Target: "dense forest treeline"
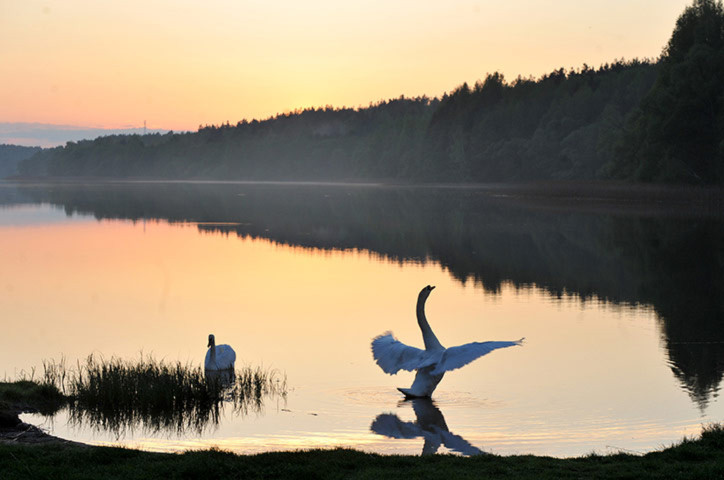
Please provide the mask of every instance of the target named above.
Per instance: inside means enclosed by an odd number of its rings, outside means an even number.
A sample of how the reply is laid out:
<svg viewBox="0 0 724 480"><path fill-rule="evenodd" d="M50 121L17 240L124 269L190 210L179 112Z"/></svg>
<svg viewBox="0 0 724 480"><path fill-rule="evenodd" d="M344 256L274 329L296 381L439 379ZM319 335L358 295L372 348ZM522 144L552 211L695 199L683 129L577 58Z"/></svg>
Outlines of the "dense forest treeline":
<svg viewBox="0 0 724 480"><path fill-rule="evenodd" d="M344 180L389 179L417 181L481 182L544 179L622 178L639 180L715 184L724 184L724 11L720 0L695 0L680 17L670 40L658 61L619 60L595 69L588 66L567 71L561 68L536 80L519 78L509 83L500 73L490 74L473 86L465 84L439 99L403 97L370 105L366 108L312 108L279 115L265 120L201 127L194 133L109 136L42 151L18 165L22 175L272 180Z"/></svg>
<svg viewBox="0 0 724 480"><path fill-rule="evenodd" d="M500 74L493 74L470 88L467 83L441 99L405 98L385 101L360 109L338 108L310 109L276 116L266 120L202 127L195 133L156 135L109 136L44 151L21 165L20 172L27 175L286 180L392 179L460 181L489 181L544 178L594 178L599 169L612 159L612 140L620 137L625 117L637 106L656 78L656 66L647 62L618 62L594 70L587 67L575 72L556 71L538 80L520 79L508 84Z"/></svg>
<svg viewBox="0 0 724 480"><path fill-rule="evenodd" d="M618 176L646 180L657 180L695 183L724 184L724 9L720 0L696 0L678 19L673 33L662 55L655 84L634 112L611 168Z"/></svg>

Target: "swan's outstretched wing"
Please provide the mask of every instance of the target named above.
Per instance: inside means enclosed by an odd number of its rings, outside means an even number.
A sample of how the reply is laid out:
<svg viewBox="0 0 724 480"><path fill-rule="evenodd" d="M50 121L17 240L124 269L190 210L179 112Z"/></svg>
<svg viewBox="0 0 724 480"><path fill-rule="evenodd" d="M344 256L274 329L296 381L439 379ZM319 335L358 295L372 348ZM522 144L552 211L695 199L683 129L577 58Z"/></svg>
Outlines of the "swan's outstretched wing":
<svg viewBox="0 0 724 480"><path fill-rule="evenodd" d="M516 341L500 341L474 342L459 346L447 348L443 354L439 362L435 368L431 373L435 375L459 368L494 350L522 344L523 339Z"/></svg>
<svg viewBox="0 0 724 480"><path fill-rule="evenodd" d="M487 453L474 446L462 437L451 432L446 431L440 433L443 445L447 448L467 456L481 455Z"/></svg>
<svg viewBox="0 0 724 480"><path fill-rule="evenodd" d="M373 422L370 427L372 431L378 434L393 438L404 439L411 439L422 436L424 433L420 426L413 422L407 422L403 421L395 414L388 413L378 415Z"/></svg>
<svg viewBox="0 0 724 480"><path fill-rule="evenodd" d="M395 374L400 370L404 370L413 371L431 365L433 361L430 354L424 350L406 345L397 340L390 331L377 337L373 340L371 345L374 359L384 372L390 374Z"/></svg>

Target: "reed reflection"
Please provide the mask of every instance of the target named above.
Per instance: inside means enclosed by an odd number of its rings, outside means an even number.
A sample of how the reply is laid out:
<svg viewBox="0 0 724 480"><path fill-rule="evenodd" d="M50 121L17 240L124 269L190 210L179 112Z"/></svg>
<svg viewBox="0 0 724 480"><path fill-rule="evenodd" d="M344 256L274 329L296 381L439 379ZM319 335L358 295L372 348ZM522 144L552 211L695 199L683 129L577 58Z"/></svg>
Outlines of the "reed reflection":
<svg viewBox="0 0 724 480"><path fill-rule="evenodd" d="M407 439L424 438L421 455L431 455L436 453L442 446L466 456L485 454L482 450L474 446L462 437L450 432L442 413L432 400L428 398L415 398L399 402L398 407L410 402L417 419L413 422L407 422L400 419L397 415L390 413L384 413L377 416L370 426L371 431L380 435L398 439Z"/></svg>

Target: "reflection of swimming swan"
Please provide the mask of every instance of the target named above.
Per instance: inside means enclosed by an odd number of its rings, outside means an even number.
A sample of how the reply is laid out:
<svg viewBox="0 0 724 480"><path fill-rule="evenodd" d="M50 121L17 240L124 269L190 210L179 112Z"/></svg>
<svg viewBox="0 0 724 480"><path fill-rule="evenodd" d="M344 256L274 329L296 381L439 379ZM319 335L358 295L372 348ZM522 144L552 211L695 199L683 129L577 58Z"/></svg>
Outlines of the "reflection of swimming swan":
<svg viewBox="0 0 724 480"><path fill-rule="evenodd" d="M435 454L442 444L449 449L465 455L477 455L486 453L472 445L463 438L450 432L447 426L442 413L429 398L416 398L411 400L416 417L416 422L404 422L395 414L381 414L377 416L370 427L372 431L378 434L394 438L410 439L420 437L424 437L424 443L422 451L422 455Z"/></svg>
<svg viewBox="0 0 724 480"><path fill-rule="evenodd" d="M418 296L417 307L417 318L424 340L425 350L408 346L400 342L389 332L375 338L372 342L373 357L385 373L395 374L400 370L417 371L413 384L410 388L397 388L407 397L430 397L446 371L457 369L496 349L522 344L523 339L516 341L500 341L474 342L459 346L448 348L442 346L433 332L426 318L424 309L427 298L435 287L428 285L422 289Z"/></svg>
<svg viewBox="0 0 724 480"><path fill-rule="evenodd" d="M208 338L208 350L205 359L205 370L219 370L232 369L234 366L236 355L234 351L230 346L225 344L216 346L215 343L215 338L213 334L210 334Z"/></svg>

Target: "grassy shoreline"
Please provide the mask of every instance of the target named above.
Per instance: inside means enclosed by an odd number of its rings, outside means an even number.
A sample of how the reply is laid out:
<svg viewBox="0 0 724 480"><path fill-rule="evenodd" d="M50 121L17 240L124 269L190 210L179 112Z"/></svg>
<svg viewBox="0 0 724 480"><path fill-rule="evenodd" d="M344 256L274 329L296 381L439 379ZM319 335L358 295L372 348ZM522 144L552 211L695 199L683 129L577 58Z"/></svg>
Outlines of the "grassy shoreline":
<svg viewBox="0 0 724 480"><path fill-rule="evenodd" d="M66 398L56 386L45 382L39 383L29 380L19 380L12 382L0 382L0 411L5 412L29 412L52 413L58 410L65 402Z"/></svg>
<svg viewBox="0 0 724 480"><path fill-rule="evenodd" d="M0 444L0 470L2 479L51 478L84 479L97 478L125 479L148 478L308 478L326 479L349 478L360 479L391 478L403 475L410 478L516 478L520 479L643 478L719 479L724 473L724 427L712 426L704 429L699 439L682 441L679 445L641 456L627 454L595 455L563 459L528 455L510 456L485 455L474 457L461 457L449 455L413 456L370 454L350 449L316 450L289 452L274 452L252 455L239 455L214 449L180 454L156 453L112 447L85 447L53 444L40 446Z"/></svg>
<svg viewBox="0 0 724 480"><path fill-rule="evenodd" d="M321 479L354 478L362 479L398 477L402 475L412 478L500 478L542 479L591 478L645 478L720 479L724 474L724 425L712 425L704 428L698 439L685 439L677 445L643 455L626 454L594 455L563 459L530 455L461 457L450 455L420 456L371 454L349 449L317 450L240 455L215 449L186 452L182 454L147 452L122 448L89 446L47 436L40 442L36 436L32 444L26 444L14 433L30 426L22 425L14 427L0 427L0 433L9 432L14 435L0 435L0 477L4 480L34 478L94 479L99 478L133 479L138 478L317 478ZM47 409L48 401L57 402L61 393L50 386L27 381L0 383L0 413Z"/></svg>

